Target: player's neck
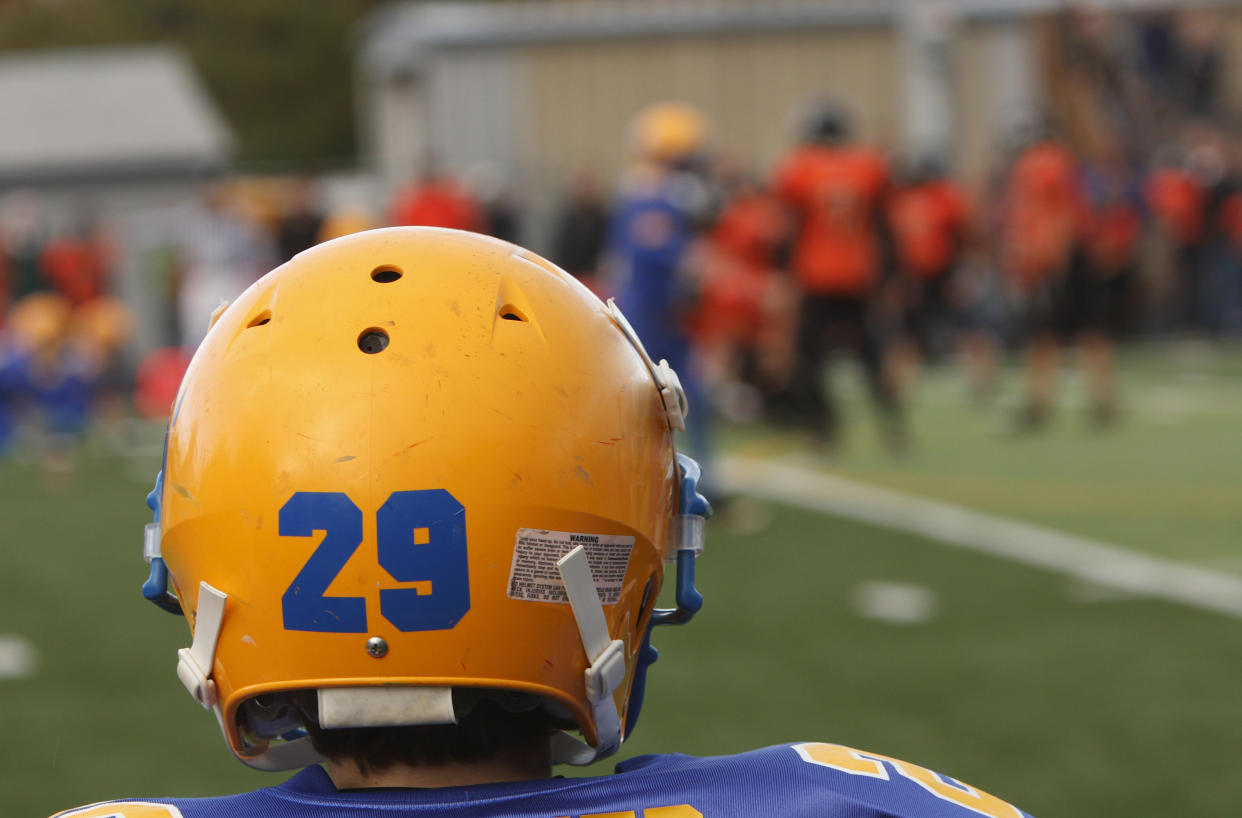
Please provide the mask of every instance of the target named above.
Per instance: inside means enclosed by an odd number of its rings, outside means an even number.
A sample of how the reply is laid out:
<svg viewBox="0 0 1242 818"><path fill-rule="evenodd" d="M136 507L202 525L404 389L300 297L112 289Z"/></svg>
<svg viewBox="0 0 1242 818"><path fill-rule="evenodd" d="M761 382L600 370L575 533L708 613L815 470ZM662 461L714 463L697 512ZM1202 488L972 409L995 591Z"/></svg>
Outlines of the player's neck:
<svg viewBox="0 0 1242 818"><path fill-rule="evenodd" d="M541 779L551 777L551 764L546 754L533 753L471 762L450 761L434 765L396 765L386 769L363 772L352 762L326 761L326 769L337 790L380 788L427 788L476 785Z"/></svg>

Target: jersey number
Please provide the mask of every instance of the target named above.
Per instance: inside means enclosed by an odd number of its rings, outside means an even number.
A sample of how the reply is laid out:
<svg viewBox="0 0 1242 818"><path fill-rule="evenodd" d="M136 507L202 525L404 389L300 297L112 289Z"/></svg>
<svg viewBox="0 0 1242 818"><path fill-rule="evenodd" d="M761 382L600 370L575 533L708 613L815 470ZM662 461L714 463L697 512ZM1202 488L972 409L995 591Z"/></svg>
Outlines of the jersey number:
<svg viewBox="0 0 1242 818"><path fill-rule="evenodd" d="M379 590L380 613L401 632L450 629L455 626L470 608L464 507L445 489L393 492L376 513L378 563L394 580L407 586ZM366 598L326 596L329 588L363 540L363 514L345 493L297 492L284 504L279 513L279 534L283 537L308 537L321 530L325 536L282 596L283 619L286 630L346 633L367 632Z"/></svg>
<svg viewBox="0 0 1242 818"><path fill-rule="evenodd" d="M793 746L804 761L854 775L870 777L887 781L891 780L888 765L892 766L900 776L913 782L929 795L990 818L1021 818L1024 814L1011 805L989 794L920 766L886 756L860 751L839 745L820 743L804 743Z"/></svg>

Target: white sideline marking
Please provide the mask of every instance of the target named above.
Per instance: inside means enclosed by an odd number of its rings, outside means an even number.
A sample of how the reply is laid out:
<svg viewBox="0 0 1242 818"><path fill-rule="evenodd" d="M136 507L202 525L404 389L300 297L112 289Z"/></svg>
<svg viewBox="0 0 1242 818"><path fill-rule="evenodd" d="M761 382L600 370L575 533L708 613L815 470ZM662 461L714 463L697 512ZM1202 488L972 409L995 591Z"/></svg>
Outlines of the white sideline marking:
<svg viewBox="0 0 1242 818"><path fill-rule="evenodd" d="M824 512L922 536L950 545L1053 571L1101 586L1242 618L1242 578L1166 559L1139 554L1125 548L940 502L868 485L775 460L723 455L714 465L730 489L814 511Z"/></svg>
<svg viewBox="0 0 1242 818"><path fill-rule="evenodd" d="M19 636L11 634L0 634L0 679L11 679L22 678L32 675L37 665L37 653L33 645L27 640Z"/></svg>
<svg viewBox="0 0 1242 818"><path fill-rule="evenodd" d="M850 604L855 614L861 617L896 625L914 625L925 624L936 618L939 608L938 595L924 585L884 580L872 580L860 583L851 591Z"/></svg>

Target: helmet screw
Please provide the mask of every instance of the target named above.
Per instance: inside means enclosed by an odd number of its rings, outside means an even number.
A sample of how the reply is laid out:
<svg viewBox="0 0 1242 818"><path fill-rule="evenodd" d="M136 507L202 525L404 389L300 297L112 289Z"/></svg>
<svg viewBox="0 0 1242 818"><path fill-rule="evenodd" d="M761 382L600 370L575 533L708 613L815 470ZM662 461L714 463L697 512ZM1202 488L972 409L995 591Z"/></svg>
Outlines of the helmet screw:
<svg viewBox="0 0 1242 818"><path fill-rule="evenodd" d="M386 640L378 636L373 636L366 641L366 651L374 658L383 658L387 653L389 648Z"/></svg>

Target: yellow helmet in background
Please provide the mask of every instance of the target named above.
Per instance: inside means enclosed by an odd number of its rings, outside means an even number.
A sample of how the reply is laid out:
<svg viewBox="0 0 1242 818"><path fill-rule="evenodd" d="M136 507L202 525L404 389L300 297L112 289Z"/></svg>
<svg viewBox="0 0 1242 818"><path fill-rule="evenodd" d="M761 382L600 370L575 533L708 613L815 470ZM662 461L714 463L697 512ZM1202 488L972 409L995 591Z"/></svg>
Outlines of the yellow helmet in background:
<svg viewBox="0 0 1242 818"><path fill-rule="evenodd" d="M317 242L323 242L371 229L377 227L377 221L374 216L360 208L346 208L333 211L327 215L321 225L317 238Z"/></svg>
<svg viewBox="0 0 1242 818"><path fill-rule="evenodd" d="M706 143L709 131L707 118L694 106L680 102L662 102L648 106L638 113L631 124L630 139L633 152L638 158L653 162L670 163L697 153Z"/></svg>
<svg viewBox="0 0 1242 818"><path fill-rule="evenodd" d="M698 606L692 572L707 506L695 492L697 468L673 449L673 431L686 407L674 372L649 360L618 311L548 261L506 242L460 231L404 226L355 234L307 250L255 283L217 319L186 372L170 421L164 469L148 502L157 513L143 548L153 570L143 593L169 610L185 609L194 644L180 652L179 676L200 703L215 710L233 753L253 767L281 770L316 760L282 697L297 690L315 694L323 728L453 722L455 692L474 689L528 697L580 729L585 742L559 737L558 759L581 764L614 751L634 719L646 663L654 657L647 640L652 621L684 621ZM653 611L667 556L679 564L679 611Z"/></svg>
<svg viewBox="0 0 1242 818"><path fill-rule="evenodd" d="M28 352L35 353L59 347L68 328L72 305L63 295L51 292L37 292L24 297L14 304L8 316L5 327L11 338L22 348Z"/></svg>
<svg viewBox="0 0 1242 818"><path fill-rule="evenodd" d="M79 306L73 313L70 320L71 332L79 338L88 342L105 356L110 355L127 342L132 334L134 323L132 312L121 300L108 296L101 296L93 299Z"/></svg>

